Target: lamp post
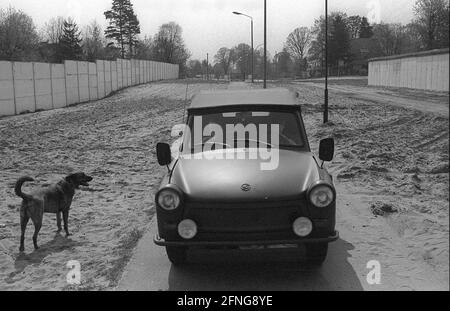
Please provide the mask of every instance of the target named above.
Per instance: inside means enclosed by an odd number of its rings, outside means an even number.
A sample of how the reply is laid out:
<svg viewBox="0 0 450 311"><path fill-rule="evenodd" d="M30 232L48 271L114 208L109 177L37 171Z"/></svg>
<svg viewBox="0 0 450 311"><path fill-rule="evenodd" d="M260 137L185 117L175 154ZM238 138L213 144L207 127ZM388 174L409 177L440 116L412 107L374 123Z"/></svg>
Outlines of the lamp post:
<svg viewBox="0 0 450 311"><path fill-rule="evenodd" d="M256 58L256 53L258 53L260 47L261 47L265 44L264 43L257 45L254 49L255 61L255 65L256 63L255 68L256 66L255 71L255 75L259 76L258 75L260 71L262 69L259 67L258 58Z"/></svg>
<svg viewBox="0 0 450 311"><path fill-rule="evenodd" d="M268 1L264 0L264 86L263 86L265 90L267 87L267 2Z"/></svg>
<svg viewBox="0 0 450 311"><path fill-rule="evenodd" d="M325 0L325 90L324 97L325 95L324 109L324 113L323 120L324 124L328 123L329 119L328 108L328 0Z"/></svg>
<svg viewBox="0 0 450 311"><path fill-rule="evenodd" d="M254 83L254 56L253 39L253 17L250 16L239 12L234 11L233 14L237 15L241 15L250 18L251 22L251 69L252 79L252 83Z"/></svg>
<svg viewBox="0 0 450 311"><path fill-rule="evenodd" d="M207 79L209 82L209 53L207 53Z"/></svg>

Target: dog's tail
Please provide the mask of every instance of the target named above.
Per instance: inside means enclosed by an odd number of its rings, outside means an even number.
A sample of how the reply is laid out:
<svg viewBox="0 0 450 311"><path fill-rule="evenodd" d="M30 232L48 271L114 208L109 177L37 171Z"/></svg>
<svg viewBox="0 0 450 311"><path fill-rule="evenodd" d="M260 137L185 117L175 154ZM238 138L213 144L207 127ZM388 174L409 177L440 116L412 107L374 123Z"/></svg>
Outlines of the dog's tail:
<svg viewBox="0 0 450 311"><path fill-rule="evenodd" d="M15 194L25 200L30 200L31 198L31 196L22 192L21 188L24 183L34 181L34 179L30 177L22 177L16 182L15 187Z"/></svg>

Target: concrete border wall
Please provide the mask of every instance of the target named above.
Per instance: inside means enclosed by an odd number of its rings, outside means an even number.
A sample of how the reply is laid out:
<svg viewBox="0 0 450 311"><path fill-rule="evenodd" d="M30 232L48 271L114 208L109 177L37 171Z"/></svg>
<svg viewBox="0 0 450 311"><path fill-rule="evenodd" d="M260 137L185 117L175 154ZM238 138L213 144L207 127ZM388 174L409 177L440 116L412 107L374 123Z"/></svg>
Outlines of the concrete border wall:
<svg viewBox="0 0 450 311"><path fill-rule="evenodd" d="M53 109L52 89L51 84L51 73L50 64L46 63L33 63L34 79L35 100L36 104L36 110L46 110Z"/></svg>
<svg viewBox="0 0 450 311"><path fill-rule="evenodd" d="M104 65L104 61L102 60L97 60L96 63L97 71L98 91L98 99L101 99L105 97L105 80Z"/></svg>
<svg viewBox="0 0 450 311"><path fill-rule="evenodd" d="M112 87L112 91L114 92L118 90L118 78L117 65L117 61L113 61L115 62L111 62L111 71Z"/></svg>
<svg viewBox="0 0 450 311"><path fill-rule="evenodd" d="M127 83L126 86L130 86L133 85L132 82L132 64L131 60L126 60L125 63L126 63L127 73L127 80L126 78Z"/></svg>
<svg viewBox="0 0 450 311"><path fill-rule="evenodd" d="M152 61L150 61L150 73L151 71L150 77L150 81L155 81L155 69L154 62Z"/></svg>
<svg viewBox="0 0 450 311"><path fill-rule="evenodd" d="M115 62L117 62L117 87L118 89L122 89L123 87L123 68L122 70L123 63L121 59L119 59Z"/></svg>
<svg viewBox="0 0 450 311"><path fill-rule="evenodd" d="M16 112L18 114L28 112L36 112L36 106L34 86L34 78L33 63L15 62L13 64L13 71L14 93Z"/></svg>
<svg viewBox="0 0 450 311"><path fill-rule="evenodd" d="M66 107L67 104L66 89L65 68L63 64L50 64L51 69L52 85L51 83L52 88L53 108L59 108Z"/></svg>
<svg viewBox="0 0 450 311"><path fill-rule="evenodd" d="M32 62L18 62L0 61L0 116L4 116L66 107L71 105L103 98L118 90L131 86L156 81L178 78L179 69L178 65L142 60L129 60L119 59L115 61L98 60L94 63L67 60L62 64L56 64Z"/></svg>
<svg viewBox="0 0 450 311"><path fill-rule="evenodd" d="M13 68L11 62L4 61L0 61L0 115L13 115L16 113L15 109L14 83L13 82Z"/></svg>
<svg viewBox="0 0 450 311"><path fill-rule="evenodd" d="M78 69L78 73L79 95L79 102L86 102L90 100L89 89L89 63L87 62L77 62Z"/></svg>
<svg viewBox="0 0 450 311"><path fill-rule="evenodd" d="M98 98L98 85L97 68L97 64L95 63L88 63L89 77L89 99L92 100L97 100Z"/></svg>
<svg viewBox="0 0 450 311"><path fill-rule="evenodd" d="M80 102L79 93L78 73L78 69L77 62L75 61L66 61L64 62L65 68L66 89L67 105L69 106Z"/></svg>
<svg viewBox="0 0 450 311"><path fill-rule="evenodd" d="M438 91L449 91L449 49L436 50L407 54L393 56L381 58L376 58L369 60L369 74L368 81L369 85L374 86L400 87L425 90Z"/></svg>
<svg viewBox="0 0 450 311"><path fill-rule="evenodd" d="M104 76L105 92L105 96L109 95L112 91L112 85L111 66L111 62L109 61L104 61Z"/></svg>

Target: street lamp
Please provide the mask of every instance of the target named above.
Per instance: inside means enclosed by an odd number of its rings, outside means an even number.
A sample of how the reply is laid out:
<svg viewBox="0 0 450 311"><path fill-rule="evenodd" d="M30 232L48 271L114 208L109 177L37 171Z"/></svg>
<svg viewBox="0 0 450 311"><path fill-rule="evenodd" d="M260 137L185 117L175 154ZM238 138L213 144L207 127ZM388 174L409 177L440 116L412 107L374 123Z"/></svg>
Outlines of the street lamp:
<svg viewBox="0 0 450 311"><path fill-rule="evenodd" d="M207 53L207 79L209 82L209 53Z"/></svg>
<svg viewBox="0 0 450 311"><path fill-rule="evenodd" d="M263 88L266 89L267 87L267 2L268 1L264 0L264 84Z"/></svg>
<svg viewBox="0 0 450 311"><path fill-rule="evenodd" d="M325 89L324 94L325 98L324 107L324 113L323 120L324 124L328 123L329 119L328 106L328 0L325 0Z"/></svg>
<svg viewBox="0 0 450 311"><path fill-rule="evenodd" d="M252 79L252 83L254 83L254 56L253 39L253 17L250 16L239 12L234 11L233 14L237 15L241 15L247 17L251 19L251 67Z"/></svg>

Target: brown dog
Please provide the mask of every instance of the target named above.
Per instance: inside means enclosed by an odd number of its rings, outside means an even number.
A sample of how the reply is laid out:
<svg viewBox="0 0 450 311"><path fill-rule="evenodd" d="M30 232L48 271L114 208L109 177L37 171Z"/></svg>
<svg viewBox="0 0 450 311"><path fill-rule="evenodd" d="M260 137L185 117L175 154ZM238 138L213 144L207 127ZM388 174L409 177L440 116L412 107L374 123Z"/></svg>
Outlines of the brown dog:
<svg viewBox="0 0 450 311"><path fill-rule="evenodd" d="M37 240L37 236L41 228L44 213L53 213L57 215L57 222L58 232L61 232L61 215L62 213L64 224L64 229L68 237L70 234L68 228L68 218L70 208L75 191L80 185L85 186L89 186L88 184L93 178L83 173L75 173L66 177L57 183L48 187L37 190L30 194L26 194L21 191L22 185L26 182L33 181L32 177L22 177L16 182L15 189L15 194L23 199L20 211L20 222L21 226L20 251L24 251L24 237L26 228L30 217L35 227L33 238L34 249L38 249Z"/></svg>

